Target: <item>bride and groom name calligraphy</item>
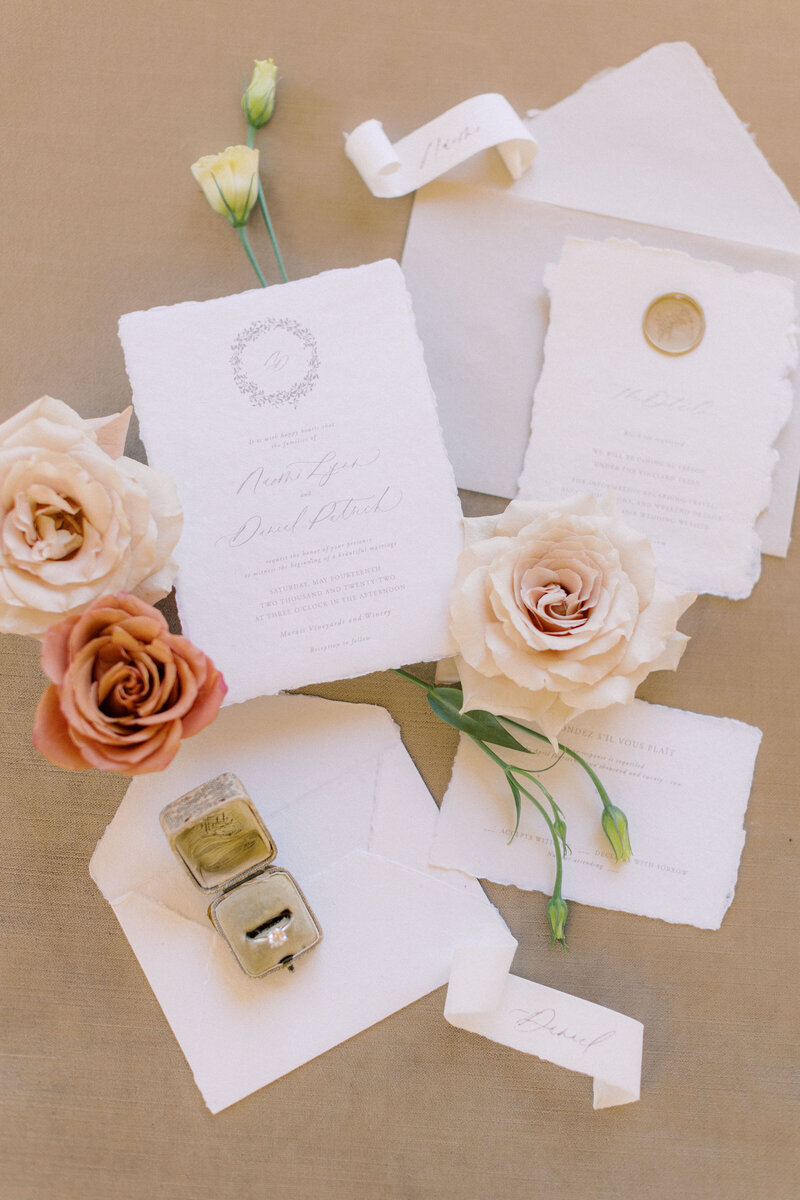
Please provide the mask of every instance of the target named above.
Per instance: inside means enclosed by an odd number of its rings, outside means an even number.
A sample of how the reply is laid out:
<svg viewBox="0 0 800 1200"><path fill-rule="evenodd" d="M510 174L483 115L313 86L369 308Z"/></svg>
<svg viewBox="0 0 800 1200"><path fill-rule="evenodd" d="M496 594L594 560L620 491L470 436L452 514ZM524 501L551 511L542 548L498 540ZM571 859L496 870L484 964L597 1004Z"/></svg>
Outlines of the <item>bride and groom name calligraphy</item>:
<svg viewBox="0 0 800 1200"><path fill-rule="evenodd" d="M391 512L402 502L403 494L400 489L386 486L380 494L374 493L367 496L350 496L329 501L316 508L306 505L290 518L273 522L266 522L260 514L254 514L247 518L233 534L217 538L217 544L224 543L235 549L246 545L256 537L266 537L283 534L293 534L301 531L310 532L321 525L348 521L354 518L374 516Z"/></svg>
<svg viewBox="0 0 800 1200"><path fill-rule="evenodd" d="M343 472L373 465L380 456L380 450L373 450L363 455L357 454L340 459L335 450L329 450L319 458L293 461L276 474L269 474L263 465L253 469L236 489L236 494L247 494L258 495L261 489L267 489L297 482L312 482L319 487L324 487L336 476Z"/></svg>
<svg viewBox="0 0 800 1200"><path fill-rule="evenodd" d="M381 457L380 449L371 449L366 453L341 456L333 449L311 459L294 460L278 470L270 470L262 464L248 472L236 488L235 495L256 498L273 494L293 485L300 485L302 498L311 500L287 516L276 517L272 514L252 513L239 523L236 529L217 538L216 543L235 549L247 545L255 538L311 531L321 526L389 513L399 506L403 498L402 489L383 480L375 489L359 488L359 493L325 498L322 502L313 499L315 494L326 488L341 475L356 474L375 465Z"/></svg>

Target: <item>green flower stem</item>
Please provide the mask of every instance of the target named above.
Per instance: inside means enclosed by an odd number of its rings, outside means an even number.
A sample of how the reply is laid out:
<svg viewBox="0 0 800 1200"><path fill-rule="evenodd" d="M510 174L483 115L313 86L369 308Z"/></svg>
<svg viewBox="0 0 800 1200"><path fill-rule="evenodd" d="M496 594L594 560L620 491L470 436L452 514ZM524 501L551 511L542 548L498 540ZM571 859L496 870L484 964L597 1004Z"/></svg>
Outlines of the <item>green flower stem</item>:
<svg viewBox="0 0 800 1200"><path fill-rule="evenodd" d="M402 677L422 688L427 692L433 691L433 685L428 684L412 674L400 668L393 668L392 671Z"/></svg>
<svg viewBox="0 0 800 1200"><path fill-rule="evenodd" d="M598 777L587 761L580 756L577 752L559 742L558 747L561 754L566 754L579 764L590 778L598 793L605 809L611 807L611 801L606 790ZM527 726L502 715L498 715L498 719L505 724L513 727L539 740L552 745L549 738Z"/></svg>
<svg viewBox="0 0 800 1200"><path fill-rule="evenodd" d="M288 283L288 276L284 265L268 210L260 178L258 184L258 199L259 205L267 230L273 250L283 281Z"/></svg>
<svg viewBox="0 0 800 1200"><path fill-rule="evenodd" d="M564 926L567 916L567 906L561 894L563 871L562 839L567 851L565 838L566 830L562 812L549 791L534 772L507 763L479 736L462 727L461 732L466 734L475 745L500 768L512 793L517 819L512 839L518 830L521 812L520 796L524 795L536 808L547 826L553 842L556 865L553 893L547 907L547 914L551 929L551 941L558 941L565 946ZM429 684L403 669L395 668L394 673L423 689L429 697L437 692L436 686ZM514 776L520 775L534 785L544 796L552 809L552 819L537 796Z"/></svg>
<svg viewBox="0 0 800 1200"><path fill-rule="evenodd" d="M542 815L549 828L554 845L556 858L556 872L553 895L557 897L561 897L561 890L563 870L563 855L559 836L554 824L540 803L529 790L517 782L517 788L535 805ZM557 807L551 795L537 779L531 781L541 788L550 803L555 815ZM507 768L513 772L515 768Z"/></svg>
<svg viewBox="0 0 800 1200"><path fill-rule="evenodd" d="M553 823L563 842L565 837L565 831L564 814L552 795L538 777L538 774L519 767L509 766L508 770L515 775L522 775L537 787L543 793L549 804L553 815ZM517 785L520 789L529 799L533 799L525 787L517 781ZM558 827L560 822L564 831L563 836Z"/></svg>
<svg viewBox="0 0 800 1200"><path fill-rule="evenodd" d="M268 287L267 282L255 258L244 226L238 226L236 231L249 260L257 276L262 287Z"/></svg>
<svg viewBox="0 0 800 1200"><path fill-rule="evenodd" d="M513 791L517 789L525 795L539 811L549 830L553 841L556 860L556 875L553 895L560 898L563 869L563 861L559 837L550 817L540 802L530 791L513 779L515 768L508 764L485 743L472 735L468 734L471 740L492 760L499 766ZM410 679L424 687L428 691L433 690L430 686L403 671L397 670L398 674ZM541 782L535 778L531 781L538 786L552 804L555 804L551 795Z"/></svg>
<svg viewBox="0 0 800 1200"><path fill-rule="evenodd" d="M288 277L278 245L276 237L269 213L260 177L258 181L258 203L267 231L283 282L288 282ZM254 147L256 127L248 123L247 134L247 144L250 148Z"/></svg>

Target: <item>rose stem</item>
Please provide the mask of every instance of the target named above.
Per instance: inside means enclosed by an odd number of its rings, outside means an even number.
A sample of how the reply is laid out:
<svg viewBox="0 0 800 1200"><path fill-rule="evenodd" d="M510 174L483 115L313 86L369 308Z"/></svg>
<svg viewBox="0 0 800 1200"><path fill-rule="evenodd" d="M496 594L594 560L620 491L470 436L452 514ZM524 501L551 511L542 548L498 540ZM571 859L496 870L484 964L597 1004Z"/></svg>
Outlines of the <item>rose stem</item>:
<svg viewBox="0 0 800 1200"><path fill-rule="evenodd" d="M430 685L403 669L397 668L393 668L392 671L404 678L414 683L428 692L434 689L433 685Z"/></svg>
<svg viewBox="0 0 800 1200"><path fill-rule="evenodd" d="M602 783L587 761L576 752L558 741L558 748L562 754L568 755L584 769L592 781L602 801L604 808L611 808L611 802L607 792ZM498 719L504 723L531 735L538 740L547 742L552 745L548 737L512 719L498 714Z"/></svg>
<svg viewBox="0 0 800 1200"><path fill-rule="evenodd" d="M522 792L534 805L539 811L549 830L553 841L556 861L556 869L553 893L553 898L561 898L561 891L563 871L563 860L559 836L552 821L539 801L521 784L513 778L514 768L505 762L480 739L471 734L466 735L491 759L501 768L517 804L517 826L519 822L517 793ZM422 688L427 693L437 690L436 688L403 669L393 668L393 672ZM555 811L555 803L552 796L544 785L536 777L531 777L531 781L544 793ZM538 735L542 740L549 741L544 735ZM519 726L528 732L527 727Z"/></svg>
<svg viewBox="0 0 800 1200"><path fill-rule="evenodd" d="M553 841L556 860L556 871L553 892L553 897L561 899L561 890L563 871L563 860L560 842L558 834L551 819L544 808L535 796L518 781L514 781L512 792L515 787L530 800L539 811L549 830ZM507 764L492 750L483 742L472 735L468 734L472 741L482 749L485 754L489 757L499 766L510 785L514 768ZM544 793L552 805L553 799L549 792L537 778L530 781L535 783Z"/></svg>
<svg viewBox="0 0 800 1200"><path fill-rule="evenodd" d="M274 253L283 281L288 283L288 278L271 221L260 177L259 174L258 183L258 201L261 213L264 220ZM248 123L247 136L247 144L250 148L254 147L256 127Z"/></svg>

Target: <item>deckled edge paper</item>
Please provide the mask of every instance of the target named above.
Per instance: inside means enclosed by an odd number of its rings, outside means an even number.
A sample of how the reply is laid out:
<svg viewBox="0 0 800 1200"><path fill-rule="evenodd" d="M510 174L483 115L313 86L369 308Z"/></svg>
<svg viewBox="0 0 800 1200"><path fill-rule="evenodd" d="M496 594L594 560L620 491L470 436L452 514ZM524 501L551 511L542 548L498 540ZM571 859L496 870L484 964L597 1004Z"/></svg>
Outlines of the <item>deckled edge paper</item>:
<svg viewBox="0 0 800 1200"><path fill-rule="evenodd" d="M475 96L455 106L392 145L380 122L374 119L367 120L345 137L345 152L372 193L378 198L396 198L419 188L481 151L495 146L512 178L517 181L527 170L536 155L537 144L527 127L502 95L492 93Z"/></svg>
<svg viewBox="0 0 800 1200"><path fill-rule="evenodd" d="M218 1112L447 982L445 1017L451 1024L594 1079L594 1108L631 1102L640 1096L642 1025L632 1018L508 974L517 943L476 883L460 874L420 867L437 810L400 740L399 730L383 710L304 697L269 698L220 715L218 722L182 748L174 764L159 776L137 779L89 864L92 877L111 904L188 1061L209 1109ZM276 744L268 773L278 788L298 750L297 729L305 717L325 759L351 728L359 731L373 759L347 752L348 770L335 781L321 786L317 778L284 807L263 814L279 842L279 860L298 869L298 878L323 925L326 940L300 963L294 976L245 981L218 935L201 917L208 899L195 892L155 827L162 801L224 763L246 774L246 754L269 755L270 736ZM326 1020L302 1021L308 1040L298 1053L289 1028L269 1052L277 1056L259 1067L252 1052L241 1080L229 1074L241 1066L235 1051L234 1013L239 1012L244 1032L260 1029L258 1047L269 1046L269 1022L294 995L289 1014L298 1008L299 989L322 988L326 951L342 967L339 1005L323 1004ZM417 904L427 921L405 920L399 928L361 929L354 942L351 925L353 895L366 902L365 919L385 887L393 896L389 907ZM389 1007L381 992L383 973L371 960L370 947L389 956L383 968L399 953L411 968L394 972L399 983ZM222 1020L228 1032L224 1064L208 1046L208 1031ZM369 821L360 807L349 816L341 808L342 797L364 796L373 787ZM237 724L246 715L249 726L265 731L257 750L248 737L237 745ZM261 989L275 989L276 1005L252 1012L247 1003ZM308 842L314 825L326 817L334 818L334 837ZM388 853L400 843L409 861L397 862ZM200 972L196 990L185 972ZM324 773L317 761L311 777ZM207 995L210 1008L197 1007Z"/></svg>
<svg viewBox="0 0 800 1200"><path fill-rule="evenodd" d="M362 674L452 653L446 605L462 540L461 509L410 298L399 264L385 260L203 302L191 301L123 315L118 326L148 461L175 478L184 507L184 530L178 548L177 604L185 634L207 652L227 678L227 705L283 690ZM286 317L314 331L320 355L319 378L305 408L253 406L235 384L222 331L235 335L263 324L280 327ZM378 448L384 460L356 471L360 490L336 492L338 503L322 499L305 515L303 492L319 491L322 475L304 485L293 473L293 432L299 446L349 456ZM382 489L391 483L403 503L378 513ZM259 440L275 433L277 449L260 455ZM233 550L230 545L250 521L255 531ZM374 515L348 515L349 497ZM358 579L375 581L365 590L354 586Z"/></svg>
<svg viewBox="0 0 800 1200"><path fill-rule="evenodd" d="M581 766L566 759L544 777L565 815L572 854L565 859L564 896L571 901L708 930L718 930L733 899L745 838L744 822L762 733L758 728L730 718L713 717L635 700L632 705L584 713L562 732L561 740L586 758L629 821L633 858L617 865L600 827L601 801ZM549 893L554 863L551 841L532 809L525 807L517 836L509 842L514 825L514 806L504 777L463 737L428 856L431 864L503 885ZM506 759L516 765L547 764L549 751L528 756L508 750ZM675 791L675 780L685 780L681 793ZM671 767L671 752L679 756Z"/></svg>
<svg viewBox="0 0 800 1200"><path fill-rule="evenodd" d="M698 259L682 251L646 246L632 239L611 238L600 241L569 236L564 241L560 261L545 268L544 285L550 296L550 319L544 343L544 364L534 392L530 437L518 486L518 497L542 499L553 493L553 480L563 478L566 491L577 490L570 481L570 447L577 444L582 484L595 492L614 486L624 515L642 492L645 504L653 506L660 496L660 470L679 472L678 456L659 461L659 443L668 431L663 412L654 409L647 442L619 443L610 467L591 460L594 412L600 400L612 405L609 420L614 428L621 421L621 407L613 393L620 381L634 383L627 391L639 399L626 401L632 412L645 407L640 398L651 390L674 403L687 396L693 401L719 402L715 432L708 426L701 431L706 443L721 446L716 472L738 480L722 501L713 488L713 473L692 498L701 506L714 507L714 522L702 538L686 535L681 523L698 516L690 507L669 526L654 525L634 511L628 519L652 538L661 577L678 587L740 600L749 596L761 573L761 540L755 524L769 504L778 457L775 442L792 413L793 378L798 358L794 284L790 279L762 271L739 271L725 263ZM630 381L623 373L610 332L616 328L609 304L595 304L589 342L570 355L571 328L586 327L587 287L590 276L601 290L613 286L624 314L639 289L645 309L647 296L682 291L701 296L710 326L696 351L672 359L648 347L634 319L624 330L632 363ZM756 315L768 305L776 323L750 342L751 362L734 370L749 382L751 391L730 395L731 378L721 380L716 396L708 380L732 359L739 310ZM656 463L645 485L637 467L622 467L623 458ZM724 324L726 299L731 314L730 346L721 341L713 324ZM559 426L560 398L569 397L566 418L574 432L570 441ZM607 359L597 371L590 365L602 342L609 342ZM689 440L691 418L678 409L682 434ZM682 489L677 481L665 498L666 508L675 503ZM642 437L642 418L631 422L637 439ZM768 372L765 357L768 347L773 353ZM578 404L584 405L585 423L579 420ZM741 470L743 455L749 455L744 476ZM743 428L742 415L749 416L750 429ZM696 470L694 454L684 463ZM599 453L609 455L610 447L605 443Z"/></svg>

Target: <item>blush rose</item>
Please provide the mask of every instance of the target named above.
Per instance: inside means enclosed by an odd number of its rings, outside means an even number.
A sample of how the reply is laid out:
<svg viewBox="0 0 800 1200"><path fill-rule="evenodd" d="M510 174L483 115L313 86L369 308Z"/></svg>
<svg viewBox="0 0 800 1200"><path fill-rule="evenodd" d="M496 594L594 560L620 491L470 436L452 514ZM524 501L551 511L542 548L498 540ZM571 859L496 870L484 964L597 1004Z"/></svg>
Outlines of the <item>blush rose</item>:
<svg viewBox="0 0 800 1200"><path fill-rule="evenodd" d="M209 658L184 637L172 634L162 614L133 595L123 593L100 597L84 613L64 619L49 629L42 646L42 667L52 682L39 703L34 726L33 744L49 760L64 768L76 770L91 768L135 775L163 770L174 757L182 739L192 736L214 721L227 689L224 679Z"/></svg>
<svg viewBox="0 0 800 1200"><path fill-rule="evenodd" d="M535 723L553 742L566 723L583 712L631 701L638 686L652 670L676 669L688 639L676 629L678 619L696 597L657 580L651 543L623 521L611 494L600 500L582 493L557 503L513 500L501 516L466 520L466 545L460 557L451 603L451 629L458 651L456 663L464 692L464 708L488 710Z"/></svg>
<svg viewBox="0 0 800 1200"><path fill-rule="evenodd" d="M171 555L181 531L182 513L174 483L168 475L122 455L130 411L100 420L85 420L61 401L45 396L0 425L0 631L41 637L52 623L86 608L100 595L117 590L135 592L150 604L169 593L177 569Z"/></svg>

